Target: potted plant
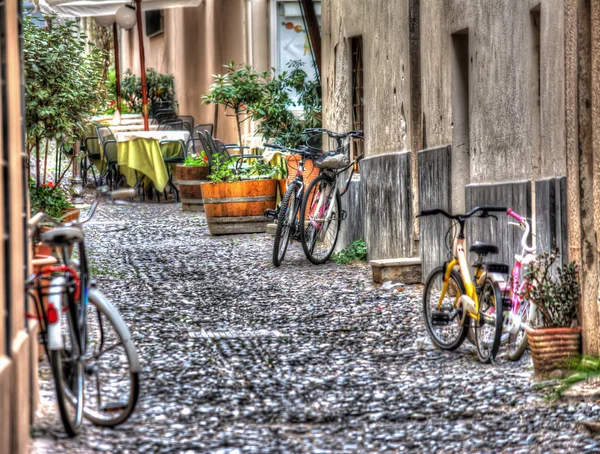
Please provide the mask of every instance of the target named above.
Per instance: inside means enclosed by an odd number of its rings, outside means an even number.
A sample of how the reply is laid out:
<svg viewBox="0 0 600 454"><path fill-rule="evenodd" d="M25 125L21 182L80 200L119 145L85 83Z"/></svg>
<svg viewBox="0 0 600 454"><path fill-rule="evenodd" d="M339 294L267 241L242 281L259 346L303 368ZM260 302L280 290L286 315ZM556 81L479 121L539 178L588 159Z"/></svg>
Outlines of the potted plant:
<svg viewBox="0 0 600 454"><path fill-rule="evenodd" d="M574 261L562 266L557 266L558 251L552 251L538 256L537 260L532 263L523 276L531 283L524 288L521 296L528 299L534 303L541 319L542 328L536 329L526 327L527 334L534 365L535 375L540 376L561 374L561 367L566 366L570 358L578 356L581 348L581 328L577 326L577 317L580 295L580 288L578 268Z"/></svg>
<svg viewBox="0 0 600 454"><path fill-rule="evenodd" d="M179 186L181 203L182 202L182 211L204 211L201 188L201 183L207 180L209 172L209 159L204 150L196 155L188 155L183 165L177 165L176 170L176 174Z"/></svg>
<svg viewBox="0 0 600 454"><path fill-rule="evenodd" d="M274 176L282 170L277 166L273 167L258 162L251 166L241 169L232 161L225 161L215 155L208 179L210 181L201 185L204 204L209 230L212 235L240 233L265 233L269 221L264 218L264 210L275 208L278 181Z"/></svg>
<svg viewBox="0 0 600 454"><path fill-rule="evenodd" d="M67 194L62 189L54 187L53 183L44 184L37 187L34 180L30 179L29 189L30 193L31 209L32 215L41 212L45 212L50 216L62 222L68 222L79 218L79 210L76 209L69 203ZM32 262L34 272L39 273L43 267L54 264L57 261L51 256L52 252L51 247L36 242L34 249L34 258Z"/></svg>

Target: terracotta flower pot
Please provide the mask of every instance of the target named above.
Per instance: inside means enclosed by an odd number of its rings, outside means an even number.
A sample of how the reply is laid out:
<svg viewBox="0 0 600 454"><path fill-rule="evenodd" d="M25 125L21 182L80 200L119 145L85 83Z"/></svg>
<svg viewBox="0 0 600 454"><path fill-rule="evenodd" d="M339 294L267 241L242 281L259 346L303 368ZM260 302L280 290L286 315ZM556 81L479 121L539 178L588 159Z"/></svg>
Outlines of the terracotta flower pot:
<svg viewBox="0 0 600 454"><path fill-rule="evenodd" d="M278 180L274 179L254 180L226 183L201 183L202 194L209 231L213 235L240 233L264 233L270 221L264 217L264 210L275 208Z"/></svg>
<svg viewBox="0 0 600 454"><path fill-rule="evenodd" d="M581 348L581 328L554 328L534 329L526 327L527 337L533 360L535 374L538 376L546 376L555 371L567 368L569 359L576 357L580 354Z"/></svg>
<svg viewBox="0 0 600 454"><path fill-rule="evenodd" d="M311 181L315 179L319 174L319 170L313 166L313 160L307 159L304 163L304 169L303 175L305 188L307 188ZM291 155L286 157L288 169L288 173L287 182L289 183L295 179L300 160L300 155ZM285 194L285 188L283 192Z"/></svg>
<svg viewBox="0 0 600 454"><path fill-rule="evenodd" d="M183 211L204 211L204 207L202 199L201 183L207 180L209 172L209 166L191 166L177 165L176 170L177 181L179 185L180 197Z"/></svg>

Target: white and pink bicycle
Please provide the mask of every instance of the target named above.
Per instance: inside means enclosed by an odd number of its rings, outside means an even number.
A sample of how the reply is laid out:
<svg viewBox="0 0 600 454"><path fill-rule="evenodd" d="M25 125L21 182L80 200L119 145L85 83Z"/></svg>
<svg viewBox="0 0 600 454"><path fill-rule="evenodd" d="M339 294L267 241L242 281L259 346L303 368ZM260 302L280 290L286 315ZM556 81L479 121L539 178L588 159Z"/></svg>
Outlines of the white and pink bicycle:
<svg viewBox="0 0 600 454"><path fill-rule="evenodd" d="M505 311L503 315L503 331L502 342L507 344L508 352L507 357L513 361L519 360L527 349L528 343L525 329L527 326L536 327L539 322L538 312L535 305L531 301L522 299L521 295L523 291L530 283L524 276L524 271L530 264L536 260L535 248L528 245L528 239L531 229L530 225L526 218L519 215L509 208L506 214L518 222L509 222L509 224L520 228L523 232L521 243L522 249L521 254L516 254L510 280L504 285L503 294L508 294L504 302Z"/></svg>

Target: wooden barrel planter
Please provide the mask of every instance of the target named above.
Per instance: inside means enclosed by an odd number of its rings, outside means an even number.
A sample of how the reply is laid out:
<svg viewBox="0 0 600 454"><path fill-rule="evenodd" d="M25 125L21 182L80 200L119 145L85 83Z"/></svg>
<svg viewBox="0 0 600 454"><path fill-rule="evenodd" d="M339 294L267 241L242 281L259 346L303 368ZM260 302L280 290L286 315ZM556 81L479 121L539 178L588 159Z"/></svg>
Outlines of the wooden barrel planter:
<svg viewBox="0 0 600 454"><path fill-rule="evenodd" d="M209 230L212 235L234 234L241 233L265 233L269 221L264 216L265 209L275 209L278 180L274 179L267 180L253 180L228 183L203 183L201 187Z"/></svg>
<svg viewBox="0 0 600 454"><path fill-rule="evenodd" d="M209 166L191 166L177 165L176 170L176 175L179 186L179 195L182 205L182 210L195 212L204 211L202 196L201 183L206 181L209 173Z"/></svg>
<svg viewBox="0 0 600 454"><path fill-rule="evenodd" d="M533 360L535 375L541 377L547 376L554 371L568 368L568 362L570 358L575 358L580 354L581 348L581 328L556 328L534 329L526 327L527 337Z"/></svg>

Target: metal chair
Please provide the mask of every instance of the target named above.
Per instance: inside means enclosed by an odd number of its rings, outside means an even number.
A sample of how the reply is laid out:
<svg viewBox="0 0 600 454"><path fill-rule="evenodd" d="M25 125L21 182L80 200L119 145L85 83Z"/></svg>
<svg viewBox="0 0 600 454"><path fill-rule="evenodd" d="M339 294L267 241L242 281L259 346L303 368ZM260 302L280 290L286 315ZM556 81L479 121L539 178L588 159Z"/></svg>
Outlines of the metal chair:
<svg viewBox="0 0 600 454"><path fill-rule="evenodd" d="M200 132L200 138L209 158L209 168L211 167L216 156L220 157L221 161L225 161L232 160L234 173L239 174L244 166L244 161L251 159L259 159L262 157L257 154L243 154L243 149L249 149L249 147L241 146L237 144L224 144L220 139L214 139L208 131ZM231 155L230 150L240 150L241 153Z"/></svg>
<svg viewBox="0 0 600 454"><path fill-rule="evenodd" d="M91 122L86 129L86 134L82 137L81 146L81 150L83 154L82 164L81 165L82 177L84 184L88 184L88 174L91 169L94 180L94 184L98 187L98 179L94 170L94 160L98 161L102 161L102 154L99 141L96 132L96 127L101 125L97 122ZM100 177L103 169L98 169Z"/></svg>
<svg viewBox="0 0 600 454"><path fill-rule="evenodd" d="M177 115L175 111L169 108L170 109L160 109L156 111L152 119L152 124L160 124L162 121L167 120L177 120Z"/></svg>
<svg viewBox="0 0 600 454"><path fill-rule="evenodd" d="M158 101L152 103L150 109L149 116L150 118L154 118L154 117L159 110L172 110L172 102L170 101Z"/></svg>
<svg viewBox="0 0 600 454"><path fill-rule="evenodd" d="M160 124L157 131L187 131L191 133L191 129L189 123L179 120L163 120Z"/></svg>
<svg viewBox="0 0 600 454"><path fill-rule="evenodd" d="M191 135L196 138L196 137L200 138L199 137L200 132L208 131L211 136L213 135L214 125L212 124L198 124L193 127L193 128L191 132Z"/></svg>
<svg viewBox="0 0 600 454"><path fill-rule="evenodd" d="M168 184L175 196L176 202L179 202L179 192L173 181L172 166L175 164L182 164L185 162L187 155L187 149L185 143L179 140L164 140L159 143L164 162L167 169L168 177ZM166 200L166 193L165 198Z"/></svg>
<svg viewBox="0 0 600 454"><path fill-rule="evenodd" d="M118 168L117 149L117 142L110 128L106 126L97 126L96 128L98 140L99 140L103 152L102 157L103 163L101 173L101 181L105 179L111 190L117 188L120 184L123 177L120 173Z"/></svg>

